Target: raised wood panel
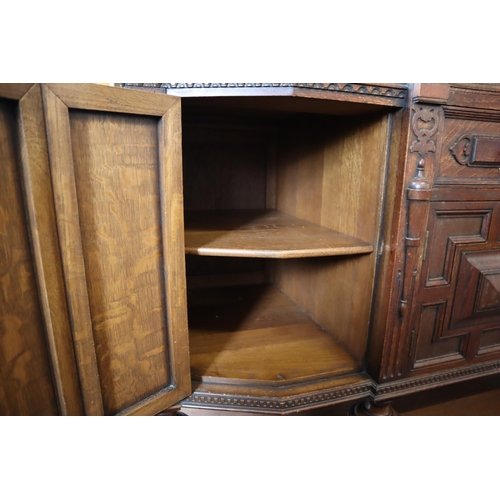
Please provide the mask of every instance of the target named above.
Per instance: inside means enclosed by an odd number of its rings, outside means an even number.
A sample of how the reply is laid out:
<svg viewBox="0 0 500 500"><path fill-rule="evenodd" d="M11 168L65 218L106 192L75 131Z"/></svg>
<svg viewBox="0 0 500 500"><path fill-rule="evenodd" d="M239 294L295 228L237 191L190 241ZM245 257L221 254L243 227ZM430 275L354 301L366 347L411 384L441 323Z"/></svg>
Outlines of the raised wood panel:
<svg viewBox="0 0 500 500"><path fill-rule="evenodd" d="M0 183L2 190L0 197L0 415L57 415L59 411L58 407L39 297L27 224L27 216L23 200L21 166L19 162L20 156L18 147L20 143L17 126L17 102L0 99Z"/></svg>
<svg viewBox="0 0 500 500"><path fill-rule="evenodd" d="M421 310L418 327L416 333L416 352L414 364L414 368L420 368L432 365L446 363L451 361L464 360L468 337L459 337L448 339L441 339L441 332L443 328L447 301L435 303L425 303L421 304Z"/></svg>
<svg viewBox="0 0 500 500"><path fill-rule="evenodd" d="M476 202L431 202L427 252L422 271L425 277L416 293L416 310L412 333L416 346L410 346L413 370L432 366L436 369L443 365L460 366L467 362L478 361L477 356L495 353L495 335L489 336L483 332L496 328L499 319L500 285L498 278L500 263L497 234L500 217L500 203L496 201ZM492 338L490 345L487 338Z"/></svg>
<svg viewBox="0 0 500 500"><path fill-rule="evenodd" d="M126 111L135 106L135 115L116 111L125 99L134 100L135 93L122 90L108 112L99 111L103 106L102 93L96 89L96 102L92 102L92 94L85 85L80 96L80 86L57 88L43 88L56 214L72 328L86 414L155 414L188 395L190 388L183 243L183 210L181 156L180 103L177 98L161 104L157 96L147 105L141 100L122 108ZM152 107L169 109L163 117L149 116ZM143 116L138 112L144 103Z"/></svg>
<svg viewBox="0 0 500 500"><path fill-rule="evenodd" d="M453 210L445 209L439 204L431 204L428 242L426 259L428 259L425 287L448 285L451 279L452 266L455 255L456 245L486 242L488 237L493 209L491 205L485 209L465 209L461 207Z"/></svg>
<svg viewBox="0 0 500 500"><path fill-rule="evenodd" d="M500 327L494 327L492 328L483 329L481 332L478 351L478 356L492 353L496 353L500 352Z"/></svg>
<svg viewBox="0 0 500 500"><path fill-rule="evenodd" d="M162 282L162 260L159 179L157 149L157 120L149 117L132 117L121 115L103 115L72 111L70 116L76 185L90 308L104 404L106 413L115 413L152 394L170 383L166 335L165 297Z"/></svg>
<svg viewBox="0 0 500 500"><path fill-rule="evenodd" d="M445 121L439 162L436 174L436 185L451 184L497 185L500 181L500 163L491 162L492 158L483 147L478 148L477 142L473 140L474 136L488 136L490 144L497 144L500 139L500 123L494 122L467 120L462 120L455 118L447 118ZM484 164L485 159L489 161L489 166ZM482 160L478 166L476 160Z"/></svg>
<svg viewBox="0 0 500 500"><path fill-rule="evenodd" d="M457 282L454 293L455 297L450 324L451 329L500 321L500 249L495 250L463 252L461 256Z"/></svg>

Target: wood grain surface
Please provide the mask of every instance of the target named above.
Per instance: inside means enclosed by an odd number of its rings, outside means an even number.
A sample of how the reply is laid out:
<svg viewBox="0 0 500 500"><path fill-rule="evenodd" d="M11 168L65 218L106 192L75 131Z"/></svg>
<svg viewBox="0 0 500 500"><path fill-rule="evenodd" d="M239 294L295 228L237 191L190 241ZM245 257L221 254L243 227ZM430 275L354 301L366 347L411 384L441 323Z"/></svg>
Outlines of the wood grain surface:
<svg viewBox="0 0 500 500"><path fill-rule="evenodd" d="M2 191L0 198L0 415L56 415L59 411L53 383L51 366L40 305L26 219L26 211L23 203L21 167L18 161L19 153L16 149L18 142L16 117L17 113L17 102L0 99L0 184Z"/></svg>
<svg viewBox="0 0 500 500"><path fill-rule="evenodd" d="M162 259L157 141L157 120L149 117L135 117L71 111L72 148L74 152L75 172L89 300L104 404L106 413L115 413L169 384L169 372L167 362L165 299L162 283Z"/></svg>
<svg viewBox="0 0 500 500"><path fill-rule="evenodd" d="M12 99L17 101L21 99L29 90L33 85L32 83L0 83L0 98Z"/></svg>
<svg viewBox="0 0 500 500"><path fill-rule="evenodd" d="M22 162L23 181L25 189L26 208L40 299L56 388L60 415L80 415L84 413L78 372L74 349L59 246L52 185L50 171L48 149L42 102L41 86L37 84L30 89L20 102L20 142Z"/></svg>
<svg viewBox="0 0 500 500"><path fill-rule="evenodd" d="M280 161L278 165L277 204L278 209L322 226L362 240L377 248L380 236L387 163L389 119L386 115L358 120L344 119L340 121L333 120L306 124L289 129L283 136ZM276 262L275 271L276 283L305 309L317 322L330 331L360 360L366 351L377 253L367 255L322 259L281 260Z"/></svg>
<svg viewBox="0 0 500 500"><path fill-rule="evenodd" d="M360 240L276 210L236 210L232 211L186 211L186 221L185 244L187 254L214 256L280 258L303 258L308 257L370 253L374 250L371 245Z"/></svg>
<svg viewBox="0 0 500 500"><path fill-rule="evenodd" d="M139 415L156 414L190 393L189 356L185 283L180 99L152 94L142 95L122 89L74 85L62 86L42 86L57 225L68 300L68 309L86 415L130 414Z"/></svg>
<svg viewBox="0 0 500 500"><path fill-rule="evenodd" d="M230 379L232 383L261 384L285 384L357 371L358 365L345 349L339 344L293 301L273 285L248 285L250 286L193 290L188 293L192 374L193 380L212 381Z"/></svg>
<svg viewBox="0 0 500 500"><path fill-rule="evenodd" d="M132 95L129 91L115 87L111 87L95 84L45 84L68 108L125 113L162 117L173 104L179 100L174 97L162 95L136 93Z"/></svg>
<svg viewBox="0 0 500 500"><path fill-rule="evenodd" d="M71 142L71 129L68 107L48 88L42 85L42 90L47 137L58 233L68 304L68 309L82 393L85 415L103 415L103 404L95 348L87 287L86 274L83 258L82 240L76 190L72 147Z"/></svg>

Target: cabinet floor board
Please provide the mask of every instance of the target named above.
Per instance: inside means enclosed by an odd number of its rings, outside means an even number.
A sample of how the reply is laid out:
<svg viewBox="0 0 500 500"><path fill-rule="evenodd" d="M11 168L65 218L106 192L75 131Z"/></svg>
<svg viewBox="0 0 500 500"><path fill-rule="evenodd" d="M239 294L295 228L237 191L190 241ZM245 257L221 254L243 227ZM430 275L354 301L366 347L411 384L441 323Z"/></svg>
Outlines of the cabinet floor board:
<svg viewBox="0 0 500 500"><path fill-rule="evenodd" d="M283 385L356 372L358 364L346 350L291 299L273 285L252 285L250 286L190 290L188 294L191 366L193 380L254 384Z"/></svg>

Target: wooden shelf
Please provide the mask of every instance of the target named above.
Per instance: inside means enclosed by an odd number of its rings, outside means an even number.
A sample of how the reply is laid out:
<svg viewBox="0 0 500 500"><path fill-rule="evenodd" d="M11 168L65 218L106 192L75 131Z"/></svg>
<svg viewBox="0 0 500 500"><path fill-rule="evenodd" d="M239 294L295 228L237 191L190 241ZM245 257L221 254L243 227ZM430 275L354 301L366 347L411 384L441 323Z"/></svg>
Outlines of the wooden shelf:
<svg viewBox="0 0 500 500"><path fill-rule="evenodd" d="M343 255L364 254L373 252L373 246L361 240L323 227L276 210L218 210L213 211L185 211L185 246L187 254L210 256L272 258L278 259Z"/></svg>
<svg viewBox="0 0 500 500"><path fill-rule="evenodd" d="M234 384L280 386L354 373L359 369L358 363L329 333L324 330L296 303L275 286L267 284L190 290L188 294L191 370L192 379L196 381Z"/></svg>

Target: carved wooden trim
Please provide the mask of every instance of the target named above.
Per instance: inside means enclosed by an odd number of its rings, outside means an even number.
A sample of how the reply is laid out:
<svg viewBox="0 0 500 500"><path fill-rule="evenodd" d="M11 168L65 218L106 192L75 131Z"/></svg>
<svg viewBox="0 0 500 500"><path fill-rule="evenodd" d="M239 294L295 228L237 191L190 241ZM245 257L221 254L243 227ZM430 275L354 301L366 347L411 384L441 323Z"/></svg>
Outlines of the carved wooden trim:
<svg viewBox="0 0 500 500"><path fill-rule="evenodd" d="M287 398L281 397L263 397L241 396L222 394L218 394L203 392L195 392L181 402L182 406L224 409L245 409L245 411L264 411L274 413L286 413L302 409L325 406L330 404L358 399L364 396L368 396L372 393L373 385L373 381L368 381L363 384L352 387L348 387Z"/></svg>
<svg viewBox="0 0 500 500"><path fill-rule="evenodd" d="M500 111L494 110L475 109L473 108L443 106L444 116L447 118L467 120L483 121L494 122L500 122Z"/></svg>
<svg viewBox="0 0 500 500"><path fill-rule="evenodd" d="M379 384L371 380L352 387L347 387L288 398L282 397L258 397L221 394L196 391L180 403L183 407L206 408L225 410L244 410L248 412L260 412L282 414L356 400L368 397L378 404L382 401L387 401L395 398L429 389L496 373L500 373L500 360L490 363L477 365L399 381Z"/></svg>
<svg viewBox="0 0 500 500"><path fill-rule="evenodd" d="M411 127L416 139L410 146L410 152L418 152L421 158L425 158L428 153L436 151L436 145L432 139L438 130L440 125L440 118L439 107L425 106L417 104L413 106L413 115L411 121Z"/></svg>
<svg viewBox="0 0 500 500"><path fill-rule="evenodd" d="M121 83L121 87L143 87L150 88L181 89L189 89L198 88L202 89L227 88L291 88L310 89L361 94L405 100L407 95L407 88L403 85L390 85L386 84L382 85L359 84L345 83Z"/></svg>
<svg viewBox="0 0 500 500"><path fill-rule="evenodd" d="M450 146L449 150L456 161L460 164L468 167L477 168L497 168L500 164L500 137L496 136L488 136L469 134L464 134L457 138L454 143Z"/></svg>
<svg viewBox="0 0 500 500"><path fill-rule="evenodd" d="M374 392L375 396L375 401L379 401L425 390L435 387L450 384L456 382L496 373L500 373L500 360L492 363L478 365L434 374L421 377L404 380L404 381L379 384L375 386Z"/></svg>

